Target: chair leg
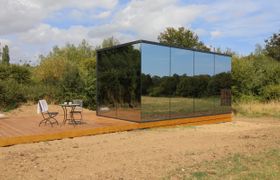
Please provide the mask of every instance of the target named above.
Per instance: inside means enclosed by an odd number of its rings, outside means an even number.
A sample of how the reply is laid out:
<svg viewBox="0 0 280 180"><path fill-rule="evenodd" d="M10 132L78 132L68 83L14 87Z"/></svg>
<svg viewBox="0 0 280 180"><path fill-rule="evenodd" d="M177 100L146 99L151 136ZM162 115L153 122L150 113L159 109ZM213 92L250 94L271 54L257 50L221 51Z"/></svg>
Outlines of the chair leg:
<svg viewBox="0 0 280 180"><path fill-rule="evenodd" d="M55 120L54 124L55 122L58 126L59 125L58 121L53 117L50 117Z"/></svg>
<svg viewBox="0 0 280 180"><path fill-rule="evenodd" d="M50 120L49 118L48 122L50 123L51 127L53 127L53 124Z"/></svg>
<svg viewBox="0 0 280 180"><path fill-rule="evenodd" d="M58 125L59 125L58 121L53 117L50 117L46 118L40 121L39 125L40 127L43 122L45 125L46 126L48 122L53 128L53 124L56 123ZM53 123L51 120L52 118L54 121Z"/></svg>
<svg viewBox="0 0 280 180"><path fill-rule="evenodd" d="M39 126L46 121L44 120L46 119L44 119L40 121Z"/></svg>
<svg viewBox="0 0 280 180"><path fill-rule="evenodd" d="M80 119L77 119L79 124L83 123L82 122L83 117L82 119L82 114L83 113L79 112L75 114L79 114L80 115Z"/></svg>

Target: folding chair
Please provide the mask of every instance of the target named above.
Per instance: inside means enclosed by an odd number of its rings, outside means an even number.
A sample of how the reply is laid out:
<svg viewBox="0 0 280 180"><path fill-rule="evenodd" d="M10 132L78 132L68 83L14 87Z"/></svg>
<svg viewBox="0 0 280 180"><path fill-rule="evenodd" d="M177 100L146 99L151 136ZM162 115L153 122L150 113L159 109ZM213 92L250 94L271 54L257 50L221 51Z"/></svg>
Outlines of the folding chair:
<svg viewBox="0 0 280 180"><path fill-rule="evenodd" d="M79 105L75 107L74 110L73 110L69 113L73 114L71 115L74 116L74 114L79 114L80 115L80 119L78 119L80 122L81 123L83 119L82 110L83 112L83 101L78 99L74 100L73 99L73 104L77 104Z"/></svg>
<svg viewBox="0 0 280 180"><path fill-rule="evenodd" d="M48 105L46 101L47 100L39 100L38 105L38 112L42 114L43 120L40 121L39 126L43 123L46 125L48 123L50 123L52 127L54 123L58 125L58 121L54 117L58 115L58 112L49 112L48 109Z"/></svg>

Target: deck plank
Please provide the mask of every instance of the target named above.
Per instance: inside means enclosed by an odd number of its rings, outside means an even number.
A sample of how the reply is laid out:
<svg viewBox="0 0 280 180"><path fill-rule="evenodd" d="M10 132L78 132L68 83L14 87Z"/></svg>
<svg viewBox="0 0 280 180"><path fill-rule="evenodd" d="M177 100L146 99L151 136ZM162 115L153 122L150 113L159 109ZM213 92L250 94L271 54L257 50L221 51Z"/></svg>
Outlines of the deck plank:
<svg viewBox="0 0 280 180"><path fill-rule="evenodd" d="M69 124L61 125L63 116L59 116L58 118L60 125L54 125L52 128L50 125L46 125L38 126L40 116L19 117L13 118L2 119L0 122L0 146L7 146L16 144L36 142L43 141L59 139L70 137L74 137L92 135L108 133L131 130L148 128L164 126L170 126L183 124L196 125L225 122L231 121L231 114L225 114L209 116L198 117L177 119L151 122L138 123L127 121L104 117L96 116L95 112L84 113L84 124L74 126Z"/></svg>

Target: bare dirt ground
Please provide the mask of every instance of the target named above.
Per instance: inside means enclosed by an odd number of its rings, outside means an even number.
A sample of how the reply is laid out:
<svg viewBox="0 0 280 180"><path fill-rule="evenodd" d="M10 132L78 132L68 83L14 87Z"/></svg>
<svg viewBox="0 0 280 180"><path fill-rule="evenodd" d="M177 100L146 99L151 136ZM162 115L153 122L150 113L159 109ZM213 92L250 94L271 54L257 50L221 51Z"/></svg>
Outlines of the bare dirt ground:
<svg viewBox="0 0 280 180"><path fill-rule="evenodd" d="M274 148L280 149L280 120L264 118L252 119L236 117L233 122L192 127L182 126L163 128L158 128L125 132L76 138L29 144L18 145L0 148L0 179L109 179L160 179L166 177L169 172L179 167L188 165L190 166L205 161L217 160L231 155L235 153L256 153L263 150Z"/></svg>

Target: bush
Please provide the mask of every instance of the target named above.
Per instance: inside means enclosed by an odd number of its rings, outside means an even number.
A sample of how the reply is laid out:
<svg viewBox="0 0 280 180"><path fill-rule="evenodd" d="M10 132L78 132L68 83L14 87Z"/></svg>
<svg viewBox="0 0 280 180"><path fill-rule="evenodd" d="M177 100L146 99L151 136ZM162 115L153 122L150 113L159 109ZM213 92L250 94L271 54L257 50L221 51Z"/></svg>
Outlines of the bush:
<svg viewBox="0 0 280 180"><path fill-rule="evenodd" d="M2 81L12 79L16 81L18 83L24 84L25 83L30 83L31 79L31 72L29 67L17 65L10 65L0 64L0 80Z"/></svg>
<svg viewBox="0 0 280 180"><path fill-rule="evenodd" d="M256 55L249 55L251 56L239 58L235 57L233 58L232 69L232 84L233 82L232 91L235 101L237 101L243 97L248 96L259 97L259 99L270 99L269 95L264 95L264 90L266 86L275 85L280 85L280 63L274 60L269 57L262 55L254 56Z"/></svg>
<svg viewBox="0 0 280 180"><path fill-rule="evenodd" d="M56 86L52 85L48 85L41 83L31 83L33 84L26 85L23 87L25 94L27 100L35 103L39 101L38 100L42 99L46 99L48 102L53 103L59 103L61 98L61 93L60 89Z"/></svg>
<svg viewBox="0 0 280 180"><path fill-rule="evenodd" d="M0 84L0 110L5 111L7 111L11 109L17 108L21 103L26 102L27 99L26 98L24 90L22 85L18 84L16 80L10 79L11 80L1 81Z"/></svg>
<svg viewBox="0 0 280 180"><path fill-rule="evenodd" d="M263 90L263 98L266 100L280 100L280 84L276 84L278 85L269 85L264 87Z"/></svg>

